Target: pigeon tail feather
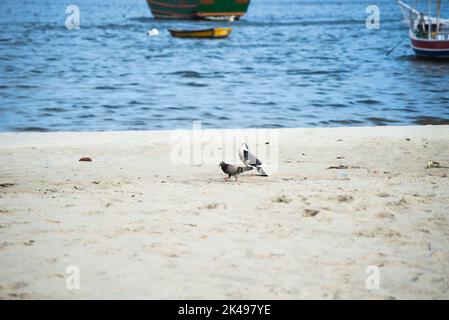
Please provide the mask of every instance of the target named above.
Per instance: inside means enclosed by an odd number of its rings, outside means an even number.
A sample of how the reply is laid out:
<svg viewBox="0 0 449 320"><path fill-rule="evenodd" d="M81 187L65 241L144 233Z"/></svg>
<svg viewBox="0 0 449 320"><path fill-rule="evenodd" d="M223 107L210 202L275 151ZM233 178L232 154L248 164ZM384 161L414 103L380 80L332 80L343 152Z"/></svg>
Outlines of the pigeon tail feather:
<svg viewBox="0 0 449 320"><path fill-rule="evenodd" d="M258 173L262 176L268 176L268 175L264 170L262 167L258 166L257 169Z"/></svg>

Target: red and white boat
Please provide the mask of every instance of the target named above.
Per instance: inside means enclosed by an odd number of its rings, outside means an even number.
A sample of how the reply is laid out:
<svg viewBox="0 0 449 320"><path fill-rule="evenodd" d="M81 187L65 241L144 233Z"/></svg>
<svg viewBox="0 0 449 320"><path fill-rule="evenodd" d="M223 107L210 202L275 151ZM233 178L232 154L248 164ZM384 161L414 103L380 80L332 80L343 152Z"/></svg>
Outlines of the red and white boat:
<svg viewBox="0 0 449 320"><path fill-rule="evenodd" d="M414 50L416 55L420 57L441 58L449 58L449 19L441 19L441 0L433 1L428 0L427 8L428 14L426 15L414 8L413 8L401 1L397 1L406 20L410 26L409 35L412 47ZM434 7L437 15L432 18L431 13ZM449 12L449 0L446 8Z"/></svg>

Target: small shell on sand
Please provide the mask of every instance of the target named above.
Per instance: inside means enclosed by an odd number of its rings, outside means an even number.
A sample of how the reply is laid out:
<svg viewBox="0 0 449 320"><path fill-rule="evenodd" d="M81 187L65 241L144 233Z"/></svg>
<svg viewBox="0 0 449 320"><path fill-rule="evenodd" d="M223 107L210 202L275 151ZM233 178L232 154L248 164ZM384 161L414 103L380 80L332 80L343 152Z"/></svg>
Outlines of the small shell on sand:
<svg viewBox="0 0 449 320"><path fill-rule="evenodd" d="M79 159L79 161L88 162L92 162L92 159L89 157L83 157Z"/></svg>

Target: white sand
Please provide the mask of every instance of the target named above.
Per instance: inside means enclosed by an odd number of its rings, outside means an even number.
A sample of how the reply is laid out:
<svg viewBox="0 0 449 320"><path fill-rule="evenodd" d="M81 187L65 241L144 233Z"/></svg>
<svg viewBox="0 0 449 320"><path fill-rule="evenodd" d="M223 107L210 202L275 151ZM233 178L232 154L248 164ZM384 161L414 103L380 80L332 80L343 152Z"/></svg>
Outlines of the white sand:
<svg viewBox="0 0 449 320"><path fill-rule="evenodd" d="M172 132L42 133L0 133L0 298L160 298L248 299L357 298L366 299L449 298L449 181L447 168L425 169L427 162L433 160L449 167L449 126L394 127L279 130L279 169L277 174L264 178L245 173L237 182L225 182L218 163L198 165L176 165L170 161ZM80 267L80 290L67 290L65 269L69 264ZM366 269L370 264L380 267L380 289L369 290L365 287ZM234 151L226 150L224 158L234 160ZM77 162L81 156L90 156L94 162ZM338 170L326 168L346 164L350 169ZM308 216L308 210L319 210L315 216ZM204 131L204 138L215 131ZM275 140L269 145L277 148Z"/></svg>

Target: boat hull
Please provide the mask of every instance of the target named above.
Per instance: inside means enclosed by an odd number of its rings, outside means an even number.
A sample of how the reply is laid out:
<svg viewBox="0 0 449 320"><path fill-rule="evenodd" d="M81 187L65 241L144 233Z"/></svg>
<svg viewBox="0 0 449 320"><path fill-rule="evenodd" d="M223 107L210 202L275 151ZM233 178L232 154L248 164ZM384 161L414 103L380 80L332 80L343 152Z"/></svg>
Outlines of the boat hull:
<svg viewBox="0 0 449 320"><path fill-rule="evenodd" d="M196 16L197 4L198 0L184 0L180 1L166 0L147 0L147 3L154 17L160 19L194 19Z"/></svg>
<svg viewBox="0 0 449 320"><path fill-rule="evenodd" d="M189 38L212 39L220 39L225 38L229 36L232 30L231 28L211 28L213 29L195 30L180 30L170 29L168 30L173 37L184 38Z"/></svg>
<svg viewBox="0 0 449 320"><path fill-rule="evenodd" d="M243 16L246 12L249 6L250 0L198 0L197 16L201 18L206 18L210 17L214 18L227 17L234 17L238 19Z"/></svg>
<svg viewBox="0 0 449 320"><path fill-rule="evenodd" d="M449 58L449 39L445 40L429 39L424 39L418 38L410 31L410 38L412 47L416 55L420 57L433 58L445 58L445 59Z"/></svg>
<svg viewBox="0 0 449 320"><path fill-rule="evenodd" d="M449 50L440 51L428 50L424 50L413 48L416 56L421 57L428 58L432 58L449 59Z"/></svg>
<svg viewBox="0 0 449 320"><path fill-rule="evenodd" d="M238 19L245 14L251 1L249 0L146 0L149 7L154 17L160 19L199 19L222 20L229 20Z"/></svg>

